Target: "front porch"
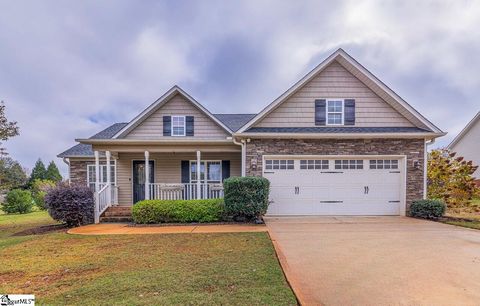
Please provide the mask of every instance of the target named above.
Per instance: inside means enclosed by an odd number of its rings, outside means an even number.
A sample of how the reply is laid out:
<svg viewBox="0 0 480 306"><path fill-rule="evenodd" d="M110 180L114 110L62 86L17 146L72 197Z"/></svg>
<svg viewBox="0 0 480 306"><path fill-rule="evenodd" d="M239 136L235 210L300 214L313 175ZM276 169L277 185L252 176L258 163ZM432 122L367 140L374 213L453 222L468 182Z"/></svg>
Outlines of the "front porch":
<svg viewBox="0 0 480 306"><path fill-rule="evenodd" d="M239 148L231 146L229 150L219 152L211 149L182 151L151 152L147 150L140 152L105 150L106 151L95 150L95 163L87 166L87 184L94 190L95 198L95 222L98 223L109 207L130 207L139 201L147 199L172 200L206 199L223 197L223 180L231 176L241 176L241 154ZM110 169L106 166L110 164Z"/></svg>

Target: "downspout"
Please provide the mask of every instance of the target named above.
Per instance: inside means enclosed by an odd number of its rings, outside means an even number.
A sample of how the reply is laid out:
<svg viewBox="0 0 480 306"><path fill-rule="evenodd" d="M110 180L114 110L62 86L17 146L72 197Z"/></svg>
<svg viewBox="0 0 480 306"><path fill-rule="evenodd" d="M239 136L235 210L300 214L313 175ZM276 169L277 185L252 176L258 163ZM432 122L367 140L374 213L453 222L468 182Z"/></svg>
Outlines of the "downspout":
<svg viewBox="0 0 480 306"><path fill-rule="evenodd" d="M67 164L68 168L68 184L72 183L71 182L70 173L70 162L68 158L64 157L62 159L65 164Z"/></svg>
<svg viewBox="0 0 480 306"><path fill-rule="evenodd" d="M246 164L246 143L243 139L239 142L234 138L232 138L234 144L242 146L241 147L241 176L244 177L246 176L246 168L245 170Z"/></svg>
<svg viewBox="0 0 480 306"><path fill-rule="evenodd" d="M427 169L428 159L428 151L427 147L430 145L432 145L435 143L435 139L430 139L432 140L428 141L425 139L424 150L424 178L423 199L427 199L427 175L428 167Z"/></svg>

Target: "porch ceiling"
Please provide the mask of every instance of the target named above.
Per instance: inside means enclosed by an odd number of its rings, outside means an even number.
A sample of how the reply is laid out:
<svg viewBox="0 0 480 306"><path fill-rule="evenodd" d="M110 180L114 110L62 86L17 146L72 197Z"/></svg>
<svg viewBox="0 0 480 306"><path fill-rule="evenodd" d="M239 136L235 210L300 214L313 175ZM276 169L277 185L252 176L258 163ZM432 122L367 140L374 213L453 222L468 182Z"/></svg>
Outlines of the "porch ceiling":
<svg viewBox="0 0 480 306"><path fill-rule="evenodd" d="M80 143L91 144L94 151L130 152L143 152L148 151L153 153L158 152L195 152L199 150L203 152L241 152L241 146L235 145L231 139L205 139L201 138L191 139L187 139L173 138L175 139L149 140L125 139L77 139Z"/></svg>

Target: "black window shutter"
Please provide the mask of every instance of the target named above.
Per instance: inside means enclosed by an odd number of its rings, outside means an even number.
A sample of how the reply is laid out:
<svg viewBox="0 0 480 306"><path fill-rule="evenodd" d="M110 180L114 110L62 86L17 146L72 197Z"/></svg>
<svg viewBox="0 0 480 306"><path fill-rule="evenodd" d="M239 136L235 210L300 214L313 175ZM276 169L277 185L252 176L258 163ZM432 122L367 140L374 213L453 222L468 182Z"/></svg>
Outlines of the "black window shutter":
<svg viewBox="0 0 480 306"><path fill-rule="evenodd" d="M315 100L315 125L326 125L326 100L324 99L317 99L319 100Z"/></svg>
<svg viewBox="0 0 480 306"><path fill-rule="evenodd" d="M222 160L222 181L230 177L230 160Z"/></svg>
<svg viewBox="0 0 480 306"><path fill-rule="evenodd" d="M190 181L190 164L188 160L182 160L181 163L181 183L189 183Z"/></svg>
<svg viewBox="0 0 480 306"><path fill-rule="evenodd" d="M355 125L355 100L353 99L345 99L344 104L344 125Z"/></svg>
<svg viewBox="0 0 480 306"><path fill-rule="evenodd" d="M186 116L186 136L194 136L194 116Z"/></svg>
<svg viewBox="0 0 480 306"><path fill-rule="evenodd" d="M163 136L171 136L171 116L163 116Z"/></svg>

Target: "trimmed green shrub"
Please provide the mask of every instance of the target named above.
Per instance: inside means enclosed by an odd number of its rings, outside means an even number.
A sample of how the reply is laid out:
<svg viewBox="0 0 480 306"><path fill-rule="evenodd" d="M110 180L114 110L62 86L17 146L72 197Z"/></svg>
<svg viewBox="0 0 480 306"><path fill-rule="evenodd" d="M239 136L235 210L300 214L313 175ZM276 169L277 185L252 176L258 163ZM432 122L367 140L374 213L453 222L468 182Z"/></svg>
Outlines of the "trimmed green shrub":
<svg viewBox="0 0 480 306"><path fill-rule="evenodd" d="M55 187L55 182L54 182L50 180L44 180L36 179L33 183L31 188L32 192L32 196L35 204L38 208L42 210L46 209L45 204L45 197L49 190Z"/></svg>
<svg viewBox="0 0 480 306"><path fill-rule="evenodd" d="M428 219L436 219L441 217L445 214L446 207L445 203L439 200L418 200L414 201L410 207L410 214L412 217L416 217Z"/></svg>
<svg viewBox="0 0 480 306"><path fill-rule="evenodd" d="M33 204L33 200L31 194L28 190L12 189L6 196L4 204L3 202L2 210L8 214L15 213L22 213L20 214L28 213L32 211Z"/></svg>
<svg viewBox="0 0 480 306"><path fill-rule="evenodd" d="M244 219L251 220L257 218L257 219L266 213L269 205L269 199L268 201L270 183L266 178L260 177L230 177L224 181L224 188L225 210L227 215L232 216L235 220Z"/></svg>
<svg viewBox="0 0 480 306"><path fill-rule="evenodd" d="M132 216L135 223L142 224L177 222L213 222L222 220L224 209L223 199L204 199L202 200L147 200L141 201L135 204L132 209Z"/></svg>
<svg viewBox="0 0 480 306"><path fill-rule="evenodd" d="M89 187L76 185L72 186L64 184L58 184L55 188L50 189L45 197L45 202L49 215L55 220L65 223L69 227L92 223L94 222L94 208L95 206L93 193Z"/></svg>

